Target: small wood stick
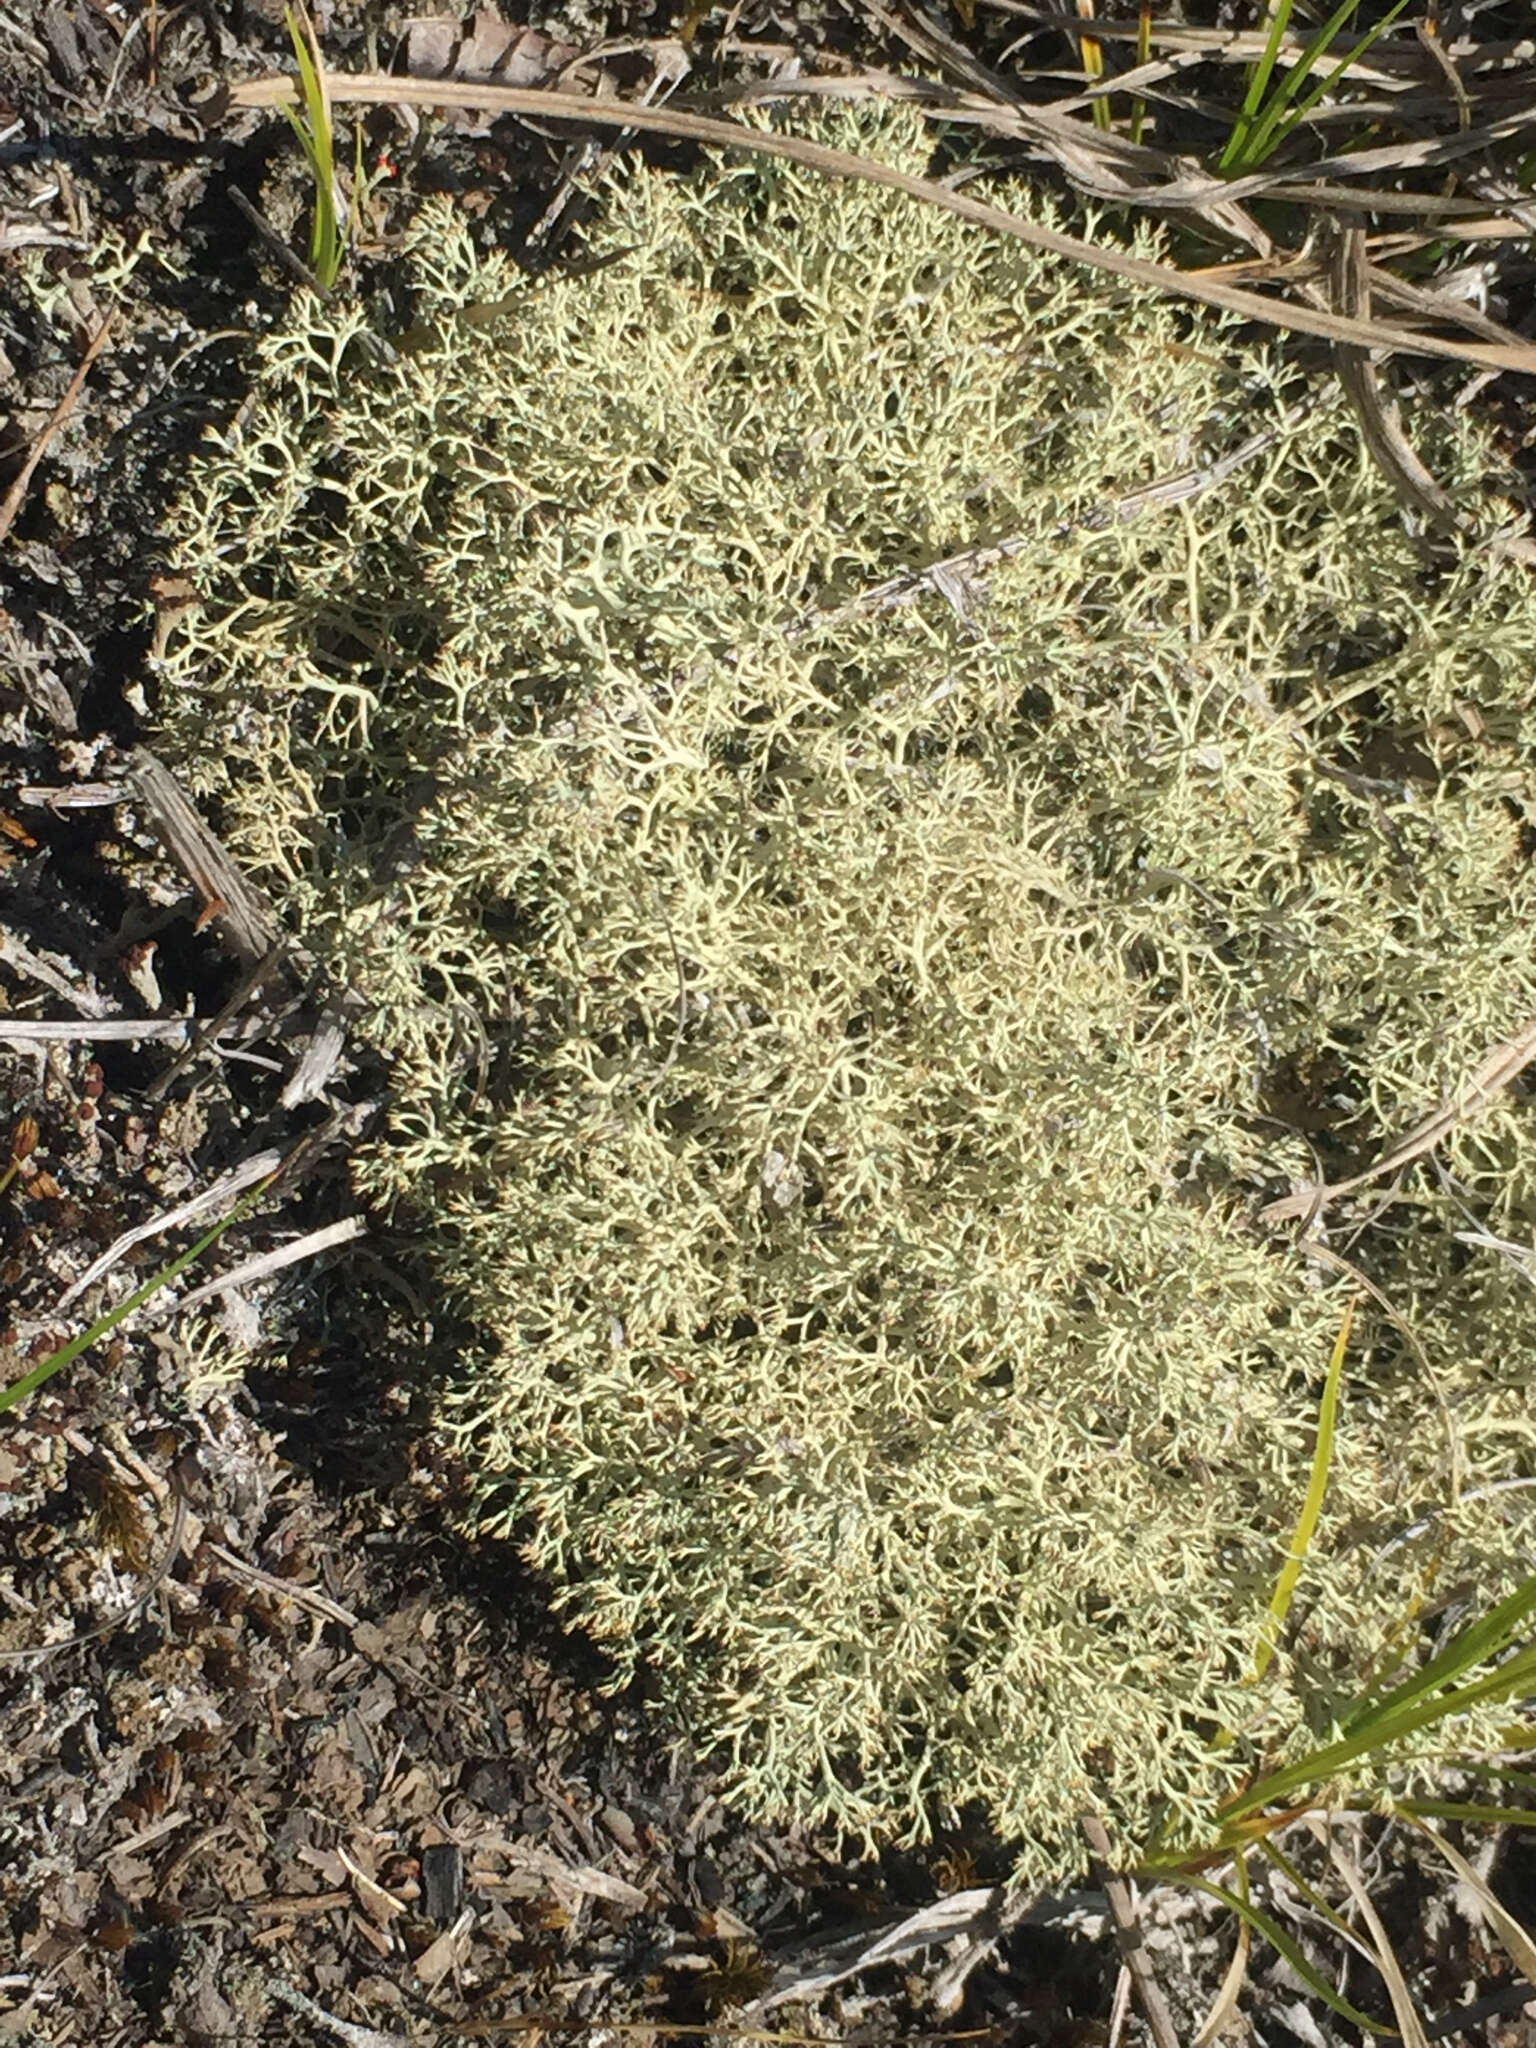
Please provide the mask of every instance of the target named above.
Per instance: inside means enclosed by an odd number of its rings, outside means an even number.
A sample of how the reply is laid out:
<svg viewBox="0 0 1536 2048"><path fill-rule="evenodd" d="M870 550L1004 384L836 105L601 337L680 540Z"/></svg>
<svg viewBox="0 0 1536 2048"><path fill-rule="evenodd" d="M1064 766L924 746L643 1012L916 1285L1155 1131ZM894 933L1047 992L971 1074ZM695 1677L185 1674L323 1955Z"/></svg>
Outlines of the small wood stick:
<svg viewBox="0 0 1536 2048"><path fill-rule="evenodd" d="M1111 1872L1112 1847L1102 1821L1092 1812L1079 1815L1079 1828L1090 1850L1096 1879L1106 1896L1115 1937L1134 1992L1157 2048L1180 2048L1177 2031L1169 2007L1153 1970L1139 1924L1135 1903L1127 1880Z"/></svg>
<svg viewBox="0 0 1536 2048"><path fill-rule="evenodd" d="M108 339L115 320L115 314L108 311L90 342L60 404L37 437L21 469L0 504L0 540L4 539L16 517L32 478L48 447L75 407L91 367Z"/></svg>

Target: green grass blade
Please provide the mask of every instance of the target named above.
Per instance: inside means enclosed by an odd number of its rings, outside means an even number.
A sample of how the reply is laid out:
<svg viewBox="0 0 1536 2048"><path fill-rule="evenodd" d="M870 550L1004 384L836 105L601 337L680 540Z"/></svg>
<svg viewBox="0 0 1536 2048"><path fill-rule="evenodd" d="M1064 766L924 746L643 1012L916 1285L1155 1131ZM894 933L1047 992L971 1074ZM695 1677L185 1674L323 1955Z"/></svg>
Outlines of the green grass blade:
<svg viewBox="0 0 1536 2048"><path fill-rule="evenodd" d="M305 153L316 189L310 248L310 266L323 289L330 290L340 272L342 244L335 204L334 132L326 88L312 24L290 8L285 17L296 57L303 114L284 109Z"/></svg>
<svg viewBox="0 0 1536 2048"><path fill-rule="evenodd" d="M1342 0L1339 8L1313 39L1249 136L1247 161L1240 168L1252 168L1262 163L1359 57L1385 33L1409 2L1400 0L1319 80L1297 106L1290 105L1328 44L1357 4L1357 0Z"/></svg>
<svg viewBox="0 0 1536 2048"><path fill-rule="evenodd" d="M1536 1609L1536 1576L1531 1577L1484 1616L1462 1628L1431 1661L1391 1693L1376 1701L1366 1701L1342 1721L1341 1729L1351 1735L1394 1711L1398 1706L1461 1679L1505 1648Z"/></svg>
<svg viewBox="0 0 1536 2048"><path fill-rule="evenodd" d="M1271 1839L1266 1839L1257 1845L1265 1858L1285 1876L1287 1880L1319 1915L1340 1937L1353 1946L1359 1946L1359 1937L1352 1926Z"/></svg>
<svg viewBox="0 0 1536 2048"><path fill-rule="evenodd" d="M232 1208L228 1214L190 1248L157 1272L129 1297L57 1349L24 1376L0 1390L0 1414L9 1411L111 1331L161 1289L173 1282L181 1273L203 1256L270 1186L276 1175L267 1176Z"/></svg>
<svg viewBox="0 0 1536 2048"><path fill-rule="evenodd" d="M1323 1785L1342 1772L1436 1722L1469 1710L1474 1705L1536 1688L1536 1648L1518 1654L1485 1678L1424 1697L1421 1687L1409 1687L1351 1733L1259 1779L1225 1809L1223 1816L1223 1840L1227 1826L1307 1789Z"/></svg>
<svg viewBox="0 0 1536 2048"><path fill-rule="evenodd" d="M1182 1881L1223 1903L1276 1950L1314 1993L1343 2018L1367 2033L1385 2038L1396 2038L1396 2030L1370 2018L1339 1994L1306 1957L1296 1942L1268 1915L1250 1901L1212 1880L1191 1876Z"/></svg>
<svg viewBox="0 0 1536 2048"><path fill-rule="evenodd" d="M1219 169L1224 172L1235 169L1245 161L1249 133L1264 103L1283 43L1294 0L1276 0L1270 19L1265 48L1250 73L1243 103L1236 123L1219 160Z"/></svg>
<svg viewBox="0 0 1536 2048"><path fill-rule="evenodd" d="M1273 135L1274 128L1303 87L1323 54L1348 20L1358 11L1359 0L1338 0L1335 10L1305 45L1297 61L1280 81L1256 121L1250 139L1250 162L1261 162L1280 138ZM1350 52L1334 69L1330 76L1336 79L1353 59L1356 52ZM1324 90L1329 80L1325 79L1317 89ZM1292 120L1300 117L1298 110Z"/></svg>
<svg viewBox="0 0 1536 2048"><path fill-rule="evenodd" d="M1346 1306L1343 1321L1331 1355L1319 1408L1317 1435L1307 1491L1287 1556L1269 1605L1254 1656L1252 1679L1258 1681L1269 1665L1286 1618L1319 1519L1328 1481L1343 1367L1355 1311L1353 1299Z"/></svg>
<svg viewBox="0 0 1536 2048"><path fill-rule="evenodd" d="M1416 1798L1395 1801L1397 1810L1411 1818L1432 1818L1456 1820L1482 1825L1536 1828L1536 1809L1496 1806L1474 1802L1442 1801Z"/></svg>

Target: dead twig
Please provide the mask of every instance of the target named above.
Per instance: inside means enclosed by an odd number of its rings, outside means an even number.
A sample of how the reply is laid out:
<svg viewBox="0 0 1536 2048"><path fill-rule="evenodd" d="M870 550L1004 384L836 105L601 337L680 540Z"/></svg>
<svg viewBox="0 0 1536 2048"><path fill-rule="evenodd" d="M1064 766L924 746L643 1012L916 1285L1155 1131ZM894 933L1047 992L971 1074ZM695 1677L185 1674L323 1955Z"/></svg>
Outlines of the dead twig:
<svg viewBox="0 0 1536 2048"><path fill-rule="evenodd" d="M1320 403L1316 391L1288 410L1274 425L1255 434L1220 459L1177 472L1086 510L1078 520L1058 523L1043 539L1058 543L1082 531L1101 531L1127 523L1154 507L1185 502L1205 493L1271 449ZM810 611L785 626L786 638L795 639L825 625L834 625L858 614L890 610L915 601L925 590L962 588L997 565L1043 543L1041 534L1013 534L993 542L976 545L921 568L904 571L831 608Z"/></svg>
<svg viewBox="0 0 1536 2048"><path fill-rule="evenodd" d="M279 943L274 945L242 975L231 995L208 1023L198 1025L188 1044L146 1090L146 1099L152 1102L161 1100L180 1074L220 1037L247 1002L270 978L283 956L283 945Z"/></svg>
<svg viewBox="0 0 1536 2048"><path fill-rule="evenodd" d="M1156 2048L1181 2048L1172 2015L1151 1965L1139 1924L1135 1902L1128 1882L1111 1870L1112 1848L1102 1821L1095 1814L1085 1813L1079 1817L1079 1827L1089 1848L1095 1874L1106 1896L1117 1945Z"/></svg>
<svg viewBox="0 0 1536 2048"><path fill-rule="evenodd" d="M50 445L73 411L91 368L107 342L115 321L115 312L108 312L90 341L62 399L49 420L35 439L26 459L0 504L0 541L4 540L15 520L35 472Z"/></svg>
<svg viewBox="0 0 1536 2048"><path fill-rule="evenodd" d="M271 1973L263 1973L261 1980L272 1996L315 2025L334 2035L349 2048L406 2048L407 2037L348 2021L328 2012L284 1980Z"/></svg>
<svg viewBox="0 0 1536 2048"><path fill-rule="evenodd" d="M1331 1201L1401 1170L1432 1152L1450 1133L1475 1119L1536 1057L1536 1018L1530 1019L1521 1030L1492 1049L1451 1101L1420 1123L1364 1171L1336 1183L1324 1183L1300 1189L1260 1210L1259 1221L1277 1224L1320 1213Z"/></svg>
<svg viewBox="0 0 1536 2048"><path fill-rule="evenodd" d="M289 1601L323 1619L353 1630L361 1625L362 1618L310 1586L270 1574L251 1564L224 1545L210 1541L206 1545L207 1552L238 1578L280 1599Z"/></svg>

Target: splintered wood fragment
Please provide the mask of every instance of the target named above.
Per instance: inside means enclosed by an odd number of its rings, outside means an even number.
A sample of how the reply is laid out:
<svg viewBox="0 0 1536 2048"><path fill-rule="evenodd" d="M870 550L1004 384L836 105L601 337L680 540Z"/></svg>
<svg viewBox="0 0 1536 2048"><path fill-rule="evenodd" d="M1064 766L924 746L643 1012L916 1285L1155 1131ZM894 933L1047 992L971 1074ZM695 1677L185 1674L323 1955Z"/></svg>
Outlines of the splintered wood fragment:
<svg viewBox="0 0 1536 2048"><path fill-rule="evenodd" d="M364 1007L363 998L354 990L344 987L326 1002L316 1025L280 1095L281 1106L290 1109L321 1098L341 1061L346 1049L350 1027Z"/></svg>
<svg viewBox="0 0 1536 2048"><path fill-rule="evenodd" d="M146 748L136 747L130 759L130 779L134 790L169 855L179 864L200 895L204 919L217 922L223 940L249 966L261 961L282 938L281 927L260 892L244 876L203 821L172 772Z"/></svg>
<svg viewBox="0 0 1536 2048"><path fill-rule="evenodd" d="M125 782L97 782L56 785L23 784L17 791L18 800L24 805L43 806L54 812L70 809L108 807L123 801L133 793Z"/></svg>
<svg viewBox="0 0 1536 2048"><path fill-rule="evenodd" d="M1534 1016L1521 1030L1494 1048L1452 1100L1420 1123L1369 1168L1342 1181L1306 1187L1267 1206L1260 1213L1260 1222L1276 1224L1319 1213L1332 1200L1400 1171L1428 1154L1452 1131L1473 1121L1536 1057L1536 1020Z"/></svg>

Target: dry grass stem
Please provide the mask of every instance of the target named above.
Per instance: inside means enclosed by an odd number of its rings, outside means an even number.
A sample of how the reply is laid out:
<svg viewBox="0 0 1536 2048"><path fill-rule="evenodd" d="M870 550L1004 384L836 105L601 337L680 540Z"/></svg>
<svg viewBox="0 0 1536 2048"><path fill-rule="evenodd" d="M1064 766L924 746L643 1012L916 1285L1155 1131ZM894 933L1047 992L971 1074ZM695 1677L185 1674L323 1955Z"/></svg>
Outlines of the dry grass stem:
<svg viewBox="0 0 1536 2048"><path fill-rule="evenodd" d="M796 163L825 174L877 184L1033 247L1110 275L1272 326L1391 353L1433 356L1491 369L1536 373L1536 344L1485 344L1419 333L1386 322L1355 320L1264 297L1064 234L910 172L799 136L767 132L676 108L573 100L558 93L444 81L412 81L379 74L331 74L327 80L333 102L458 106L669 135ZM1157 192L1159 205L1201 206L1275 188L1283 172L1222 186L1211 179ZM226 93L230 107L281 107L298 101L294 80L281 76L234 85ZM1328 169L1379 169L1382 163L1446 161L1427 144L1415 154L1371 152L1327 163Z"/></svg>

